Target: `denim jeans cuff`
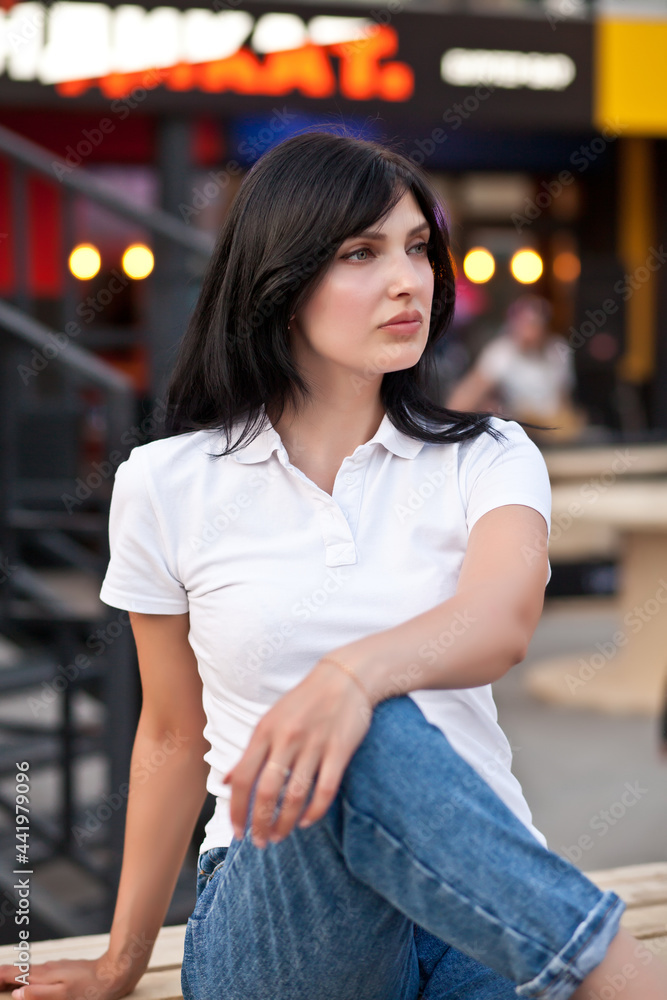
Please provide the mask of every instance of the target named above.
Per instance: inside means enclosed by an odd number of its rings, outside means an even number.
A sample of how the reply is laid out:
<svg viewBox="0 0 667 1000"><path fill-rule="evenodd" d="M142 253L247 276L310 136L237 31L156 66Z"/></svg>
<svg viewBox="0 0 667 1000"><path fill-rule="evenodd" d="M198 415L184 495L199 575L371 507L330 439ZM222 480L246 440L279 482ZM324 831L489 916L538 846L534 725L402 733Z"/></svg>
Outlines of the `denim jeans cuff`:
<svg viewBox="0 0 667 1000"><path fill-rule="evenodd" d="M627 905L614 893L607 890L583 922L577 928L565 947L553 958L539 975L516 989L517 995L542 1000L567 1000L590 972L598 966L603 959L610 944L619 929L620 919Z"/></svg>

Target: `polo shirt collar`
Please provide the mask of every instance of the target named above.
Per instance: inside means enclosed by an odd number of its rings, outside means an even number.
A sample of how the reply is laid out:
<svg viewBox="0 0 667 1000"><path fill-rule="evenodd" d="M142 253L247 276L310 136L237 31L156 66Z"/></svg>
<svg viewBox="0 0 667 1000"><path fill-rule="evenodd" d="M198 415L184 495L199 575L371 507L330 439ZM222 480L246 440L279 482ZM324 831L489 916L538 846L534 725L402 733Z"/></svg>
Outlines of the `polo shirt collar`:
<svg viewBox="0 0 667 1000"><path fill-rule="evenodd" d="M359 447L366 448L378 444L383 445L386 449L399 457L413 459L421 450L424 443L398 430L391 422L386 412L374 436ZM254 440L232 455L239 462L245 464L258 463L266 460L275 451L284 447L279 434L269 421L263 406L262 411L266 419L266 425Z"/></svg>

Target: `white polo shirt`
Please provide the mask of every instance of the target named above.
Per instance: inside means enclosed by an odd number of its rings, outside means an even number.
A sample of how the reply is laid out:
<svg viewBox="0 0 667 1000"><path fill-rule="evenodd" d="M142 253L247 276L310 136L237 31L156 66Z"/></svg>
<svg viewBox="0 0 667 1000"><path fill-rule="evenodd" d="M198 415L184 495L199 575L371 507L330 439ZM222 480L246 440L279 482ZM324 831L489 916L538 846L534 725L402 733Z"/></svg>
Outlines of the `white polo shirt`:
<svg viewBox="0 0 667 1000"><path fill-rule="evenodd" d="M203 734L212 746L203 757L211 765L206 787L218 800L199 851L230 844L233 834L229 813L230 788L221 784L224 774L239 761L261 716L314 667L319 658L343 645L408 620L453 596L471 528L484 513L506 504L523 504L538 510L550 526L551 500L549 477L540 451L516 422L492 418L508 439L497 443L487 432L463 444L425 444L395 429L386 414L374 436L342 461L330 496L292 464L277 431L269 424L249 446L214 461L207 453L222 451L226 440L220 431L197 431L137 446L117 469L110 511L111 560L99 595L106 604L130 611L160 614L190 613L189 639L198 663L207 722ZM511 769L512 750L499 724L490 685L467 689L410 691L409 696L544 845L545 838L532 824L530 811ZM435 661L450 640L443 634L439 653L426 644L418 650L425 663Z"/></svg>

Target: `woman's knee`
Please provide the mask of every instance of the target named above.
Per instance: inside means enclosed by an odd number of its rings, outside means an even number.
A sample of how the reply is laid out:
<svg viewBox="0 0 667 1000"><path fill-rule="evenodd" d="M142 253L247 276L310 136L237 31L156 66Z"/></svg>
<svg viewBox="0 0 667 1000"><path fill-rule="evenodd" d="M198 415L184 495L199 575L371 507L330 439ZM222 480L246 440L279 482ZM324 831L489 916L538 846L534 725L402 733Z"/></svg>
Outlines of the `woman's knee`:
<svg viewBox="0 0 667 1000"><path fill-rule="evenodd" d="M375 706L369 728L363 740L352 759L356 764L367 763L370 756L375 760L387 759L395 760L399 757L404 757L412 752L419 754L425 736L430 735L436 737L440 749L444 752L448 751L455 755L453 748L442 731L428 721L415 701L406 694L382 701Z"/></svg>

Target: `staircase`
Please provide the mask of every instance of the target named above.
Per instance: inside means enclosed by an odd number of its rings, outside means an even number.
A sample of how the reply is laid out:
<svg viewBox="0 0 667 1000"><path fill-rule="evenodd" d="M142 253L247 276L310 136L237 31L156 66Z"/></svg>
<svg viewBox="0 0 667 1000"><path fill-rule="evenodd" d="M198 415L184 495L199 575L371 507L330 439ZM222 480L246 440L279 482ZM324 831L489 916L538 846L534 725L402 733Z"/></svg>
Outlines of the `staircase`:
<svg viewBox="0 0 667 1000"><path fill-rule="evenodd" d="M155 438L164 412L163 393L175 346L182 334L213 244L208 235L184 224L166 209L141 209L81 170L59 169L53 154L0 126L0 157L10 168L12 180L12 252L15 280L12 296L0 300L0 830L0 891L10 899L18 863L14 836L16 763L27 762L30 774L28 864L32 870L31 921L47 937L106 931L109 927L121 863L129 762L141 704L136 656L127 613L104 606L97 597L108 559L107 516L115 470L134 446ZM146 283L147 305L141 327L129 331L99 319L84 326L76 310L82 290L67 268L77 202L86 198L122 219L142 225L157 262ZM25 227L28 179L34 174L47 179L61 192L63 217L62 274L64 293L44 321L44 305L30 292L29 263L40 247L29 246ZM150 360L150 394L141 400L129 378L94 352L124 339L142 342ZM57 861L73 879L81 872L94 887L88 911L80 905L68 912L47 873ZM164 157L162 191L182 194L187 178L182 158ZM106 791L99 800L87 801L81 785L103 772ZM163 148L167 151L184 137L183 124L164 122ZM2 921L0 940L14 941L14 921Z"/></svg>

